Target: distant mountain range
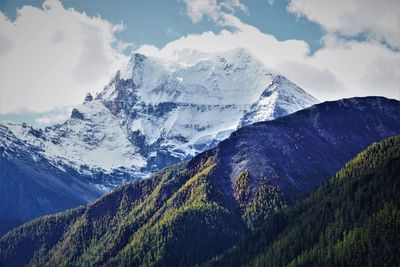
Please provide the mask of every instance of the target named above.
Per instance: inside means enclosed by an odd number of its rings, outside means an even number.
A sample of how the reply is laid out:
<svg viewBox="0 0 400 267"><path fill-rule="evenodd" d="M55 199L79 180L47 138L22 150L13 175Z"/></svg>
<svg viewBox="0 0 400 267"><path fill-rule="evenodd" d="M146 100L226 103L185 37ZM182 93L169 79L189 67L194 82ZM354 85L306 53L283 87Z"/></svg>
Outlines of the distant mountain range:
<svg viewBox="0 0 400 267"><path fill-rule="evenodd" d="M0 262L4 265L14 266L27 264L56 266L85 265L182 266L192 266L203 263L221 254L267 222L272 222L277 214L314 190L337 172L347 162L372 143L387 137L400 134L400 102L379 97L365 97L322 103L275 120L253 124L239 129L213 149L204 152L185 162L165 169L144 180L122 186L89 205L39 219L24 225L5 235L0 241ZM341 194L336 185L332 185L332 197L338 194L340 200L354 196ZM349 176L345 168L338 175L338 179ZM315 210L315 216L325 216L324 209ZM364 170L364 156L354 162L361 162L359 169ZM374 196L373 188L368 184L367 196ZM379 151L374 162L385 162L386 158L380 158ZM360 193L356 183L349 189ZM374 204L373 213L383 203ZM302 213L306 207L298 212L302 217L308 212ZM336 201L330 208L337 209ZM315 227L316 234L322 229ZM374 171L365 167L365 172ZM389 182L384 190L391 187ZM312 244L313 239L304 244ZM367 205L359 208L368 209Z"/></svg>
<svg viewBox="0 0 400 267"><path fill-rule="evenodd" d="M153 172L190 158L207 149L214 147L238 128L255 122L269 120L289 114L319 102L283 76L271 74L253 55L243 49L235 49L224 53L210 54L187 50L177 52L174 58L168 59L147 57L140 54L134 54L131 59L115 76L102 92L95 97L88 94L83 104L73 109L71 116L65 123L35 130L30 125L6 123L0 125L0 177L1 189L0 234L17 224L39 216L59 211L92 201L110 189L129 181L146 177Z"/></svg>

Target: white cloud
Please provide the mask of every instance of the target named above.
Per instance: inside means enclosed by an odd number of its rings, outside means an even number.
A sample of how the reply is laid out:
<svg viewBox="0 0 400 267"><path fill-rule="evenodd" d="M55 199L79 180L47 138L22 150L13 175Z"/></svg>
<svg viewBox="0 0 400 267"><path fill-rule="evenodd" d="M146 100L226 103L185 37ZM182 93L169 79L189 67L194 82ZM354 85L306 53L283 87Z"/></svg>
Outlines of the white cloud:
<svg viewBox="0 0 400 267"><path fill-rule="evenodd" d="M336 99L344 96L344 92L345 87L343 82L339 81L335 76L328 68L321 66L322 67L315 66L309 62L308 63L306 59L302 61L293 61L291 60L283 61L275 67L275 71L283 74L289 78L307 91L321 100Z"/></svg>
<svg viewBox="0 0 400 267"><path fill-rule="evenodd" d="M244 47L249 49L264 61L268 66L272 67L287 57L300 60L304 58L309 53L309 47L305 42L296 40L278 41L274 36L265 34L261 32L255 27L242 23L239 19L234 16L229 14L224 14L224 20L229 21L229 24L234 26L235 31L223 30L219 33L215 34L211 31L200 34L193 34L182 37L167 44L164 48L160 49L153 46L147 45L140 47L137 51L144 54L162 57L169 57L173 56L176 50L187 49L194 49L206 52L212 52L223 51L239 47Z"/></svg>
<svg viewBox="0 0 400 267"><path fill-rule="evenodd" d="M59 1L49 0L44 2L42 9L26 6L18 10L16 21L11 21L0 11L0 113L14 112L22 108L38 112L47 111L56 107L81 103L87 92L96 92L102 89L108 80L126 58L121 52L128 45L117 41L115 34L123 29L123 25L115 25L99 17L90 17L73 9L65 9Z"/></svg>
<svg viewBox="0 0 400 267"><path fill-rule="evenodd" d="M338 96L345 97L354 96L377 95L400 99L400 53L391 50L375 41L360 42L354 41L336 41L344 43L341 45L328 45L315 53L315 55L307 60L308 63L319 67L323 66L330 70L345 86L342 90L338 92Z"/></svg>
<svg viewBox="0 0 400 267"><path fill-rule="evenodd" d="M36 112L24 108L16 110L17 111L3 114L0 113L0 121L7 122L24 122L35 127L41 128L58 123L62 123L69 117L74 106L62 106L43 112Z"/></svg>
<svg viewBox="0 0 400 267"><path fill-rule="evenodd" d="M140 47L137 52L160 57L173 57L176 50L187 49L194 49L206 52L216 52L239 47L247 48L254 54L274 73L283 74L313 95L321 100L330 100L355 96L378 95L400 99L400 80L399 73L400 53L389 49L377 41L369 40L364 42L352 41L346 41L339 39L334 35L326 35L323 41L325 46L312 55L309 54L309 46L305 41L291 40L279 41L274 36L263 33L255 27L244 23L232 14L224 13L222 18L236 30L223 30L216 34L210 31L199 34L188 35L169 43L161 49L149 45Z"/></svg>
<svg viewBox="0 0 400 267"><path fill-rule="evenodd" d="M241 3L240 0L182 0L185 1L187 14L191 19L193 23L199 23L203 18L207 17L217 23L224 26L233 26L228 23L230 22L225 21L225 15L235 13L236 10L239 10L243 12L248 14L248 10L246 6Z"/></svg>
<svg viewBox="0 0 400 267"><path fill-rule="evenodd" d="M205 15L216 21L218 17L218 8L217 1L215 0L205 0L201 1L197 0L185 0L186 5L187 9L187 14L191 19L193 23L197 23L201 21Z"/></svg>
<svg viewBox="0 0 400 267"><path fill-rule="evenodd" d="M45 113L37 113L37 118L33 119L39 126L43 126L52 125L56 123L60 123L66 121L64 120L68 119L71 113L72 109L72 107L65 107L61 108L61 107L49 111Z"/></svg>
<svg viewBox="0 0 400 267"><path fill-rule="evenodd" d="M328 33L338 33L351 36L361 34L366 34L370 38L384 41L394 48L400 48L400 33L399 29L400 23L400 1L396 0L362 0L318 1L296 0L292 0L288 6L288 11L292 12L300 16L305 16L310 20L320 24Z"/></svg>

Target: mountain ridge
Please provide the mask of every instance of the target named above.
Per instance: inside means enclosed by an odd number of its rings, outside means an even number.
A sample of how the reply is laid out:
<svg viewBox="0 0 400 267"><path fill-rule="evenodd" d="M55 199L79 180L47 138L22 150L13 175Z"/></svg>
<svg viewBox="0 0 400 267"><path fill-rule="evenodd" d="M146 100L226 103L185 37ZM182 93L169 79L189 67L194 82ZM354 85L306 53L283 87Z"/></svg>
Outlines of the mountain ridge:
<svg viewBox="0 0 400 267"><path fill-rule="evenodd" d="M20 227L4 236L0 242L0 246L8 253L0 257L3 261L18 260L10 256L25 242L38 242L39 248L26 249L21 257L25 263L49 265L83 265L87 263L111 265L126 264L138 265L189 266L202 263L236 244L239 240L271 218L279 211L303 197L329 178L349 160L373 142L400 133L400 106L398 101L377 97L368 97L324 103L282 118L241 128L215 148L201 153L190 160L157 173L150 179L125 185L106 195L82 210L77 216L67 216L71 223L61 223L63 229L61 235L51 227L46 229L50 239L38 239L35 229L47 225L58 217L50 216ZM311 161L307 157L308 152L314 156Z"/></svg>

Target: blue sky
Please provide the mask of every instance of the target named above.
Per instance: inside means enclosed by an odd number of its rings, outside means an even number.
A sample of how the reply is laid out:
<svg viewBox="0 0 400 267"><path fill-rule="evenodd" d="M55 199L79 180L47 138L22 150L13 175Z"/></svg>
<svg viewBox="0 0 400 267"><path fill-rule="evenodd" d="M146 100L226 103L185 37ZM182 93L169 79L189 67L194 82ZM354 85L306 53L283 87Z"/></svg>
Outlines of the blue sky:
<svg viewBox="0 0 400 267"><path fill-rule="evenodd" d="M161 47L180 36L188 34L199 33L209 30L217 32L224 28L207 19L203 20L199 23L192 23L189 17L185 15L185 4L183 1L169 0L117 0L75 1L63 0L62 2L65 8L73 8L81 12L85 12L91 16L99 15L103 18L115 23L123 22L127 26L127 30L117 35L120 39L133 44L137 47L144 44L152 44L158 47ZM239 11L236 15L244 22L253 25L262 31L274 35L278 40L297 39L306 41L310 46L312 52L316 50L322 46L321 39L323 35L323 30L319 25L304 18L299 18L286 10L289 1L283 0L274 2L271 6L266 0L249 0L241 2L248 7L248 14ZM4 12L10 19L15 19L16 15L16 10L25 5L32 5L40 8L44 4L42 0L38 1L28 0L23 1L15 0L3 0L0 10Z"/></svg>
<svg viewBox="0 0 400 267"><path fill-rule="evenodd" d="M400 34L398 30L400 23L400 1L392 0L372 0L322 1L312 0L109 0L62 1L56 0L38 1L0 0L0 120L23 121L40 127L65 120L73 106L80 103L87 92L98 93L133 51L138 51L150 56L167 57L175 50L190 48L208 52L217 52L240 46L254 53L274 73L282 74L322 101L354 96L379 95L400 99Z"/></svg>

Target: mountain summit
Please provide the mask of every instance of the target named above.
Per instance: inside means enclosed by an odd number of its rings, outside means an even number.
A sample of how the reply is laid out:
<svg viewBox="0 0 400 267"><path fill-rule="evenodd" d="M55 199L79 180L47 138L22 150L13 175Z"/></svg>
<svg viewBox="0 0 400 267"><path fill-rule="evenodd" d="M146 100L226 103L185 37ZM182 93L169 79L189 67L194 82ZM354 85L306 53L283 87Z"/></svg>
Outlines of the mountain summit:
<svg viewBox="0 0 400 267"><path fill-rule="evenodd" d="M316 104L318 101L282 76L275 76L268 72L262 63L244 49L235 49L227 52L215 54L206 54L194 51L181 53L173 60L158 59L138 54L134 54L128 64L122 68L108 86L95 99L107 107L113 115L119 118L119 123L133 145L139 149L139 153L146 161L145 171L153 171L183 160L217 144L240 126L260 121L270 120Z"/></svg>

